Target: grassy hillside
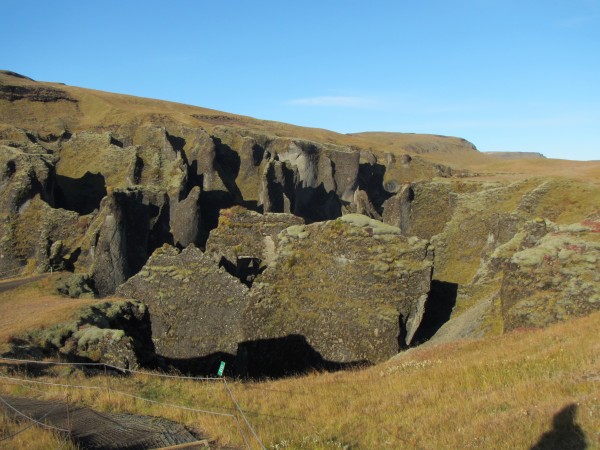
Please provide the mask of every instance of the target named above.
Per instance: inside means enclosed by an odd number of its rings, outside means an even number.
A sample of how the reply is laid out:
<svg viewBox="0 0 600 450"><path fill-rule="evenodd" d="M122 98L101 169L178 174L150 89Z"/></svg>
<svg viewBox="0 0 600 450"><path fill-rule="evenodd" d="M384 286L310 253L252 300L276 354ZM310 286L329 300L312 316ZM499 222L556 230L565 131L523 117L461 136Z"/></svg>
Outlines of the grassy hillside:
<svg viewBox="0 0 600 450"><path fill-rule="evenodd" d="M54 324L66 321L76 312L83 307L97 302L97 300L75 299L68 299L55 294L50 294L52 281L58 276L56 275L30 285L24 286L17 290L10 290L0 294L0 352L6 351L9 341L27 331L45 328Z"/></svg>
<svg viewBox="0 0 600 450"><path fill-rule="evenodd" d="M545 439L551 439L555 446L542 448L572 448L577 443L585 442L590 450L600 448L600 346L596 333L600 327L600 313L542 329L520 329L502 336L413 349L383 364L358 370L333 373L314 373L307 376L258 383L230 382L235 396L268 449L479 448L507 449L528 448ZM232 411L232 404L222 383L163 379L141 375L106 379L103 375L89 376L60 367L50 375L35 377L36 381L58 381L79 385L104 386L163 402L221 411ZM70 400L107 411L118 411L161 416L179 421L201 429L221 442L244 447L239 432L231 418L210 416L150 404L114 393L69 389ZM35 386L5 382L1 386L2 392L44 398L64 398L65 389ZM29 310L29 303L21 293L12 305L15 313ZM2 433L7 435L14 427L4 422ZM28 446L30 441L18 441Z"/></svg>

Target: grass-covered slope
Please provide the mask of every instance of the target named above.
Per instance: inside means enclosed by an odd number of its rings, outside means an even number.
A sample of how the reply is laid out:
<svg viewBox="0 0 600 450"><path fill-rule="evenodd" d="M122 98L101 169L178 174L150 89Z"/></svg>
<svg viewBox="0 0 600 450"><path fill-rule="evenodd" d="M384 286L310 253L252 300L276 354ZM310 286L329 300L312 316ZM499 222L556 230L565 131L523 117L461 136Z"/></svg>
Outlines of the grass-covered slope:
<svg viewBox="0 0 600 450"><path fill-rule="evenodd" d="M84 307L98 302L97 300L81 299L68 299L52 292L53 278L49 277L17 289L0 293L0 352L5 352L10 342L24 333L44 329L61 322L67 321L79 310Z"/></svg>
<svg viewBox="0 0 600 450"><path fill-rule="evenodd" d="M230 382L234 395L268 449L384 449L474 448L499 449L532 448L600 448L600 345L596 337L600 324L600 312L543 329L521 329L498 337L464 341L412 350L388 362L365 369L333 373L318 373L296 378L258 383ZM222 384L137 376L105 380L102 375L87 376L60 369L51 377L36 377L37 381L60 381L80 385L104 386L163 402L221 411L230 411L232 403ZM221 442L244 447L240 435L232 419L180 411L101 391L71 390L70 399L101 410L127 412L167 417L200 429ZM64 389L47 387L41 391L6 382L1 389L6 393L50 398L65 397Z"/></svg>

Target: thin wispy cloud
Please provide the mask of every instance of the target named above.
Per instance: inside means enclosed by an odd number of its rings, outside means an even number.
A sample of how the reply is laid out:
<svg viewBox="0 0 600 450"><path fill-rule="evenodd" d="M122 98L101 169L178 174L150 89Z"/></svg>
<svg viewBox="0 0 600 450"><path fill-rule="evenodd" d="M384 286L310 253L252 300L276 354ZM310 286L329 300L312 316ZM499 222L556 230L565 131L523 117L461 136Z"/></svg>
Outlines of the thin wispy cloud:
<svg viewBox="0 0 600 450"><path fill-rule="evenodd" d="M288 101L287 104L294 105L328 107L339 107L362 108L370 108L378 106L382 103L376 99L368 97L350 96L316 96L318 97L313 97L293 99Z"/></svg>

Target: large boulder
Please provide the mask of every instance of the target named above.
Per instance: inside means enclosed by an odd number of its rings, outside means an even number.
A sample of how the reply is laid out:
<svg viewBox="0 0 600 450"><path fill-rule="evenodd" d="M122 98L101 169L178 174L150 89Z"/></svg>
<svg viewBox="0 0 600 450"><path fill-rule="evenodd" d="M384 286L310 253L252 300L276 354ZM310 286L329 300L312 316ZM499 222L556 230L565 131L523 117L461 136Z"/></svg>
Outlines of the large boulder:
<svg viewBox="0 0 600 450"><path fill-rule="evenodd" d="M176 247L164 246L155 251L142 270L117 289L118 296L141 300L148 306L152 324L152 338L158 354L173 364L186 369L196 371L215 370L214 364L218 366L219 358L235 355L237 348L237 344L243 340L242 331L243 311L248 301L248 288L220 267L209 257L192 245L180 252Z"/></svg>
<svg viewBox="0 0 600 450"><path fill-rule="evenodd" d="M285 230L279 235L278 253L275 259L256 281L251 292L252 302L246 313L244 332L247 341L278 342L290 336L300 337L325 361L340 363L367 362L378 362L390 357L409 344L421 321L430 285L432 265L432 252L427 241L402 236L399 229L361 215L345 215L338 220L308 225L296 225ZM258 347L245 345L250 350L265 351L267 344ZM278 360L284 359L286 355L274 355L273 364ZM250 354L244 357L250 360L258 356Z"/></svg>
<svg viewBox="0 0 600 450"><path fill-rule="evenodd" d="M248 282L271 262L276 253L277 237L282 230L290 226L304 224L303 219L292 214L278 213L271 213L261 214L236 205L235 207L221 211L218 227L212 231L206 245L206 251L213 256L215 261L219 263L243 281Z"/></svg>
<svg viewBox="0 0 600 450"><path fill-rule="evenodd" d="M502 310L505 331L520 327L545 326L551 323L587 314L600 309L600 273L598 269L600 262L600 221L591 220L578 224L558 226L544 221L537 228L537 233L530 233L523 238L520 250L514 253L505 267L501 291Z"/></svg>
<svg viewBox="0 0 600 450"><path fill-rule="evenodd" d="M422 320L430 284L432 264L432 251L427 241L402 236L399 229L361 215L347 215L337 220L309 225L294 224L273 235L287 223L301 220L287 215L268 214L264 216L238 208L223 212L220 227L209 242L207 255L191 245L182 251L168 246L158 249L140 272L118 288L117 295L145 301L151 316L153 340L158 354L169 364L197 372L213 372L221 360L230 362L236 373L246 376L273 376L298 372L312 368L338 368L347 364L378 362L388 358L410 344ZM229 255L229 251L269 257L270 263L256 279L251 290L218 266L214 256ZM274 243L265 246L265 238Z"/></svg>

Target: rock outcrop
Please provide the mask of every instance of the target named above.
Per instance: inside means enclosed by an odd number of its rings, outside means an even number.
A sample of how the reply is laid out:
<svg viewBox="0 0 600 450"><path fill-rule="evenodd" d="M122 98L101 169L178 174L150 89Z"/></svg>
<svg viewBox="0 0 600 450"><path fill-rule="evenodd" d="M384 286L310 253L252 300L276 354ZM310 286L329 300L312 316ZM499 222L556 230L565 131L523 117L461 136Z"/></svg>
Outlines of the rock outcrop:
<svg viewBox="0 0 600 450"><path fill-rule="evenodd" d="M69 243L69 236L74 234L73 227L77 220L77 216L65 211L55 209L51 206L54 202L54 160L52 156L38 153L27 144L22 149L0 145L0 271L7 270L24 265L30 259L42 258L45 262L38 266L42 270L50 268L49 259L53 242L62 239ZM53 258L59 250L55 248Z"/></svg>
<svg viewBox="0 0 600 450"><path fill-rule="evenodd" d="M106 126L92 126L80 121L85 114L77 109L78 97L64 87L41 83L10 73L3 73L1 83L11 98L1 98L0 123L0 144L6 145L4 173L0 182L0 212L7 212L0 230L1 266L10 269L26 264L39 270L64 269L91 275L100 296L112 294L117 286L139 271L154 250L165 243L184 248L191 244L204 247L210 234L217 226L220 211L236 204L269 213L288 213L310 222L337 218L347 212L359 212L380 220L383 202L389 195L384 189L377 156L364 149L264 132L237 126L216 126L209 129L190 125L172 117L153 115L122 120ZM274 232L259 244L272 254ZM400 165L419 165L418 161L401 158ZM51 117L42 127L35 124L45 116ZM263 269L267 259L262 254L259 269ZM297 222L286 219L280 228ZM31 109L23 113L23 104ZM368 173L377 173L372 180Z"/></svg>
<svg viewBox="0 0 600 450"><path fill-rule="evenodd" d="M51 156L33 153L29 148L17 148L0 145L0 201L0 212L5 213L17 213L24 204L38 194L51 204L54 199L53 182L54 162Z"/></svg>
<svg viewBox="0 0 600 450"><path fill-rule="evenodd" d="M279 213L271 213L261 214L237 206L222 211L219 220L219 226L212 231L206 246L206 251L213 256L214 260L224 267L233 275L248 284L272 261L276 254L279 233L290 226L305 224L302 219L291 214Z"/></svg>
<svg viewBox="0 0 600 450"><path fill-rule="evenodd" d="M276 234L288 221L297 222L301 219L281 214L261 215L238 208L223 212L217 233L209 240L207 254L191 246L181 252L173 247L163 247L155 252L141 271L117 289L118 295L143 300L148 306L152 323L153 339L158 354L170 364L197 371L214 371L220 359L230 361L239 375L255 376L302 371L311 368L331 368L339 365L382 361L410 343L422 319L430 285L432 252L427 241L402 236L399 229L360 215L349 215L337 220L309 225L293 225ZM218 266L215 257L233 257L229 251L241 251L271 260L263 273L256 276L251 290ZM238 227L245 232L232 233ZM274 243L265 245L265 238Z"/></svg>
<svg viewBox="0 0 600 450"><path fill-rule="evenodd" d="M0 84L0 99L12 102L19 100L26 100L45 103L50 102L57 102L62 101L75 102L77 101L66 92L62 90L46 86L40 86L32 87L26 86L6 85Z"/></svg>
<svg viewBox="0 0 600 450"><path fill-rule="evenodd" d="M325 145L303 140L274 139L265 146L265 158L263 163L261 188L259 194L259 204L263 205L264 212L288 212L304 218L309 221L333 219L341 216L342 204L351 204L354 200L354 193L358 186L360 162L360 152L353 149L331 145Z"/></svg>
<svg viewBox="0 0 600 450"><path fill-rule="evenodd" d="M399 192L389 199L383 204L383 221L386 223L400 228L404 235L409 235L410 225L411 204L414 199L414 191L410 184L406 184L401 188Z"/></svg>
<svg viewBox="0 0 600 450"><path fill-rule="evenodd" d="M588 225L565 226L597 213L600 190L597 183L558 177L527 178L504 173L482 178L455 165L451 167L433 162L441 154L444 161L474 160L489 163L471 143L452 137L379 133L343 135L177 105L38 82L13 73L0 71L0 273L26 267L30 271L66 270L75 274L64 282L61 292L70 296L112 295L117 289L148 302L156 317L155 337L166 362L182 361L208 368L218 355L235 360L238 374L258 374L288 373L315 367L384 359L402 347L430 339L444 322L455 329L445 336L472 337L525 326L541 325L595 309L598 283L593 267L596 256L597 217L590 216ZM81 343L108 342L112 332L89 332ZM227 328L217 331L220 316L227 318Z"/></svg>
<svg viewBox="0 0 600 450"><path fill-rule="evenodd" d="M600 221L591 221L565 226L559 226L542 221L538 229L539 233L524 236L519 250L514 253L506 265L500 293L505 331L520 327L543 326L570 318L585 315L600 309L600 273L598 269L600 262Z"/></svg>
<svg viewBox="0 0 600 450"><path fill-rule="evenodd" d="M170 229L173 236L173 240L175 244L181 247L186 247L190 245L199 245L201 236L201 212L200 201L201 191L200 187L196 186L189 193L185 199L176 203L172 207L170 222Z"/></svg>
<svg viewBox="0 0 600 450"><path fill-rule="evenodd" d="M359 189L357 189L354 194L354 198L353 201L355 208L357 214L362 214L374 219L381 220L381 216L370 200L368 195L366 191Z"/></svg>
<svg viewBox="0 0 600 450"><path fill-rule="evenodd" d="M432 252L427 241L403 237L399 229L361 215L347 215L335 221L290 227L280 234L278 255L256 281L251 292L252 302L246 313L244 334L248 341L281 339L287 336L303 336L308 344L326 360L340 363L365 362L379 362L391 356L410 343L421 321L430 285L432 262Z"/></svg>
<svg viewBox="0 0 600 450"><path fill-rule="evenodd" d="M141 271L118 288L117 295L142 301L148 306L152 324L152 338L158 354L178 367L200 371L214 370L223 355L235 355L238 342L243 341L242 330L243 313L248 301L248 288L216 264L213 259L192 246L180 251L176 247L165 246L156 250Z"/></svg>
<svg viewBox="0 0 600 450"><path fill-rule="evenodd" d="M136 188L115 191L104 199L101 206L102 211L97 220L102 221L99 231L95 233L90 250L90 267L96 286L100 295L112 294L118 286L140 270L153 250L171 239L168 216L169 207L168 198L165 193L151 189Z"/></svg>
<svg viewBox="0 0 600 450"><path fill-rule="evenodd" d="M19 337L18 342L12 342L10 356L41 358L58 354L64 358L74 360L105 363L125 368L137 368L153 361L154 353L151 343L149 319L146 307L143 303L128 301L109 302L84 308L75 320L40 330L33 330Z"/></svg>

